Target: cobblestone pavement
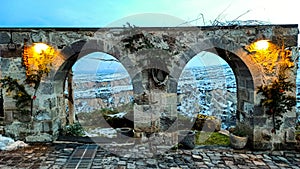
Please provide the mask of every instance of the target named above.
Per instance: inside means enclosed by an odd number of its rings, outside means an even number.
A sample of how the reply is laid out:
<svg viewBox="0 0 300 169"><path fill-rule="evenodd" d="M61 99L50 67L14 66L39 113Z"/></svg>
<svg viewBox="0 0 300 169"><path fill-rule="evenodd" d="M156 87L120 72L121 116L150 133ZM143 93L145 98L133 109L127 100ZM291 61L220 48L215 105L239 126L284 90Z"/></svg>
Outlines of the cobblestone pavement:
<svg viewBox="0 0 300 169"><path fill-rule="evenodd" d="M236 150L226 147L198 147L192 150L170 150L161 154L152 154L152 157L135 158L127 156L120 156L113 154L105 148L105 145L97 145L95 150L94 158L89 159L90 163L89 167L95 169L107 168L108 169L124 169L163 168L183 169L192 168L268 168L272 169L279 168L289 168L300 169L300 152L292 151L260 151ZM28 147L12 151L0 151L0 169L17 168L19 169L24 168L36 169L34 168L49 169L53 169L66 168L70 158L77 148L84 145L81 144L69 143L57 143L53 144L48 144L32 145ZM73 168L80 168L78 165Z"/></svg>

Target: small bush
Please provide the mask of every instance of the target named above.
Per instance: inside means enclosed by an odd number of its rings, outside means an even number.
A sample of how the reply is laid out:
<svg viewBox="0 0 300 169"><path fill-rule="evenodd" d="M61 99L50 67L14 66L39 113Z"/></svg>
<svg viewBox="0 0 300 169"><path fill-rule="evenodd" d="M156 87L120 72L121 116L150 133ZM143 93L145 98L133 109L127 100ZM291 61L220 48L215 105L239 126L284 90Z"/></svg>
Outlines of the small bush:
<svg viewBox="0 0 300 169"><path fill-rule="evenodd" d="M235 127L229 129L229 132L237 136L244 137L245 137L251 134L252 130L251 132L251 128L247 123L243 123L239 122Z"/></svg>
<svg viewBox="0 0 300 169"><path fill-rule="evenodd" d="M196 144L199 145L215 145L224 146L228 146L230 145L230 141L228 136L221 134L217 132L197 132L196 135ZM201 140L204 138L206 140Z"/></svg>
<svg viewBox="0 0 300 169"><path fill-rule="evenodd" d="M78 122L76 123L75 123L71 125L66 125L63 130L63 134L67 136L83 136L84 134L84 130L79 122Z"/></svg>

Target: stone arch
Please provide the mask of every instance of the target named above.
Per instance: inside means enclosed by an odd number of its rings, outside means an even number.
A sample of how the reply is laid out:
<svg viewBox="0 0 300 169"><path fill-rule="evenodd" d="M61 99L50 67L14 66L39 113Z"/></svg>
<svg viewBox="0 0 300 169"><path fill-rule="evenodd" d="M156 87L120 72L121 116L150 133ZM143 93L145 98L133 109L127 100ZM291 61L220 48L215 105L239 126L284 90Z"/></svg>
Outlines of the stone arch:
<svg viewBox="0 0 300 169"><path fill-rule="evenodd" d="M178 82L181 73L188 62L195 56L199 53L203 51L208 51L213 53L219 56L227 62L233 71L236 79L237 89L237 116L238 118L247 116L252 115L255 102L255 89L257 85L256 82L259 74L258 69L251 59L247 52L239 45L227 39L218 39L214 38L212 39L208 39L201 41L183 53L181 55L176 61L181 66L177 67L173 67L171 71L174 76ZM221 43L225 41L227 43Z"/></svg>
<svg viewBox="0 0 300 169"><path fill-rule="evenodd" d="M80 40L72 43L68 46L65 47L61 50L60 55L61 56L58 60L54 61L59 63L56 67L55 73L53 79L57 84L56 85L56 93L61 93L64 91L58 86L62 86L66 76L69 70L71 69L73 64L79 59L90 53L97 52L101 52L106 53L114 57L127 69L128 65L129 64L123 63L124 59L122 58L121 57L120 53L121 53L119 49L112 44L109 43L98 39L95 39L91 40Z"/></svg>
<svg viewBox="0 0 300 169"><path fill-rule="evenodd" d="M101 40L97 39L93 40L81 40L74 42L68 46L65 47L61 50L60 55L61 57L56 60L55 62L60 64L57 64L53 78L54 89L57 99L57 107L60 108L56 113L64 124L65 112L65 110L61 108L65 108L64 95L65 83L67 76L68 72L70 71L77 60L91 53L98 52L100 52L108 54L115 58L123 65L127 72L128 72L128 65L130 65L130 62L123 63L127 60L121 57L120 53L121 53L119 49L113 44L110 44Z"/></svg>

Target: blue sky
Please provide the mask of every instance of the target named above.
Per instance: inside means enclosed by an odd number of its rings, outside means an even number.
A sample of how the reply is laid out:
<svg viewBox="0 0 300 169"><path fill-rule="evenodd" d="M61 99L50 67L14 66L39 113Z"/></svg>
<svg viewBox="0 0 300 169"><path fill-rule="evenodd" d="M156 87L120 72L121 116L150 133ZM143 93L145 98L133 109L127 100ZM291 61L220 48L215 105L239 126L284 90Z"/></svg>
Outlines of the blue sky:
<svg viewBox="0 0 300 169"><path fill-rule="evenodd" d="M113 56L106 54L102 52L95 52L90 54L89 54L82 58L77 61L73 66L73 71L76 73L80 72L83 73L90 73L95 74L101 72L121 72L126 70L122 64L118 62L112 61L103 61L103 59L109 60L113 60L115 59ZM207 52L202 52L200 53L194 57L187 63L186 68L193 67L204 66L219 65L223 65L227 63L217 55Z"/></svg>
<svg viewBox="0 0 300 169"><path fill-rule="evenodd" d="M203 14L206 26L211 21L217 18L222 21L233 20L244 13L248 13L238 19L245 20L261 20L270 22L276 24L299 23L300 19L296 14L298 10L297 0L287 0L283 1L275 0L191 0L105 0L20 0L4 0L1 2L0 19L0 27L88 27L104 27L124 18L145 13L156 13L168 15L186 21L194 20ZM153 16L155 18L148 18L148 24L162 18ZM199 19L191 24L195 25L203 25L203 20ZM143 26L141 20L134 24L139 26ZM165 24L169 21L166 19L162 24Z"/></svg>

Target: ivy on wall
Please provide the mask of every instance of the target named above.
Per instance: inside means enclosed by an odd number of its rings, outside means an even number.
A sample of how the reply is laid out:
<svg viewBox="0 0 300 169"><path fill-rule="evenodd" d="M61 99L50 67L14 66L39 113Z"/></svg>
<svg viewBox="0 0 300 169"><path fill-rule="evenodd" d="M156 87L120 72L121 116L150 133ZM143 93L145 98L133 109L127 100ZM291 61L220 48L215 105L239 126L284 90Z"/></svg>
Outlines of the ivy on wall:
<svg viewBox="0 0 300 169"><path fill-rule="evenodd" d="M30 110L26 109L27 108L30 106L31 101L31 97L26 90L24 84L19 84L19 82L15 79L11 79L13 78L7 76L2 79L0 79L0 83L1 83L3 88L6 88L6 92L10 95L12 92L12 98L16 100L16 104L17 110L21 112L21 113L28 114L30 113Z"/></svg>
<svg viewBox="0 0 300 169"><path fill-rule="evenodd" d="M296 86L295 83L289 80L289 75L294 67L294 63L291 57L291 52L282 48L274 51L277 52L271 52L269 56L265 56L265 58L270 58L272 64L262 64L265 68L275 76L271 82L260 86L259 85L257 93L262 95L263 97L260 102L265 109L265 113L271 117L273 126L272 133L276 133L277 130L280 130L280 128L283 123L282 119L284 114L293 109L296 104L296 97L289 94L294 91ZM272 60L272 56L274 57Z"/></svg>
<svg viewBox="0 0 300 169"><path fill-rule="evenodd" d="M131 53L137 52L138 51L142 49L154 49L165 50L169 52L170 54L174 55L179 54L179 52L187 48L185 44L179 44L177 40L173 37L168 35L159 35L152 33L144 32L140 32L135 34L134 34L125 38L121 40L123 48Z"/></svg>
<svg viewBox="0 0 300 169"><path fill-rule="evenodd" d="M21 83L16 79L10 78L12 77L7 76L2 79L0 79L0 83L4 89L5 87L8 94L12 94L12 98L16 100L16 106L18 111L22 113L29 114L32 116L33 106L33 102L36 98L36 94L39 87L41 81L44 76L47 76L51 69L52 64L53 60L56 55L55 49L45 44L36 44L32 46L28 47L25 40L24 49L22 57L22 62L24 67L26 71L26 79ZM32 95L25 89L33 88L33 93Z"/></svg>

